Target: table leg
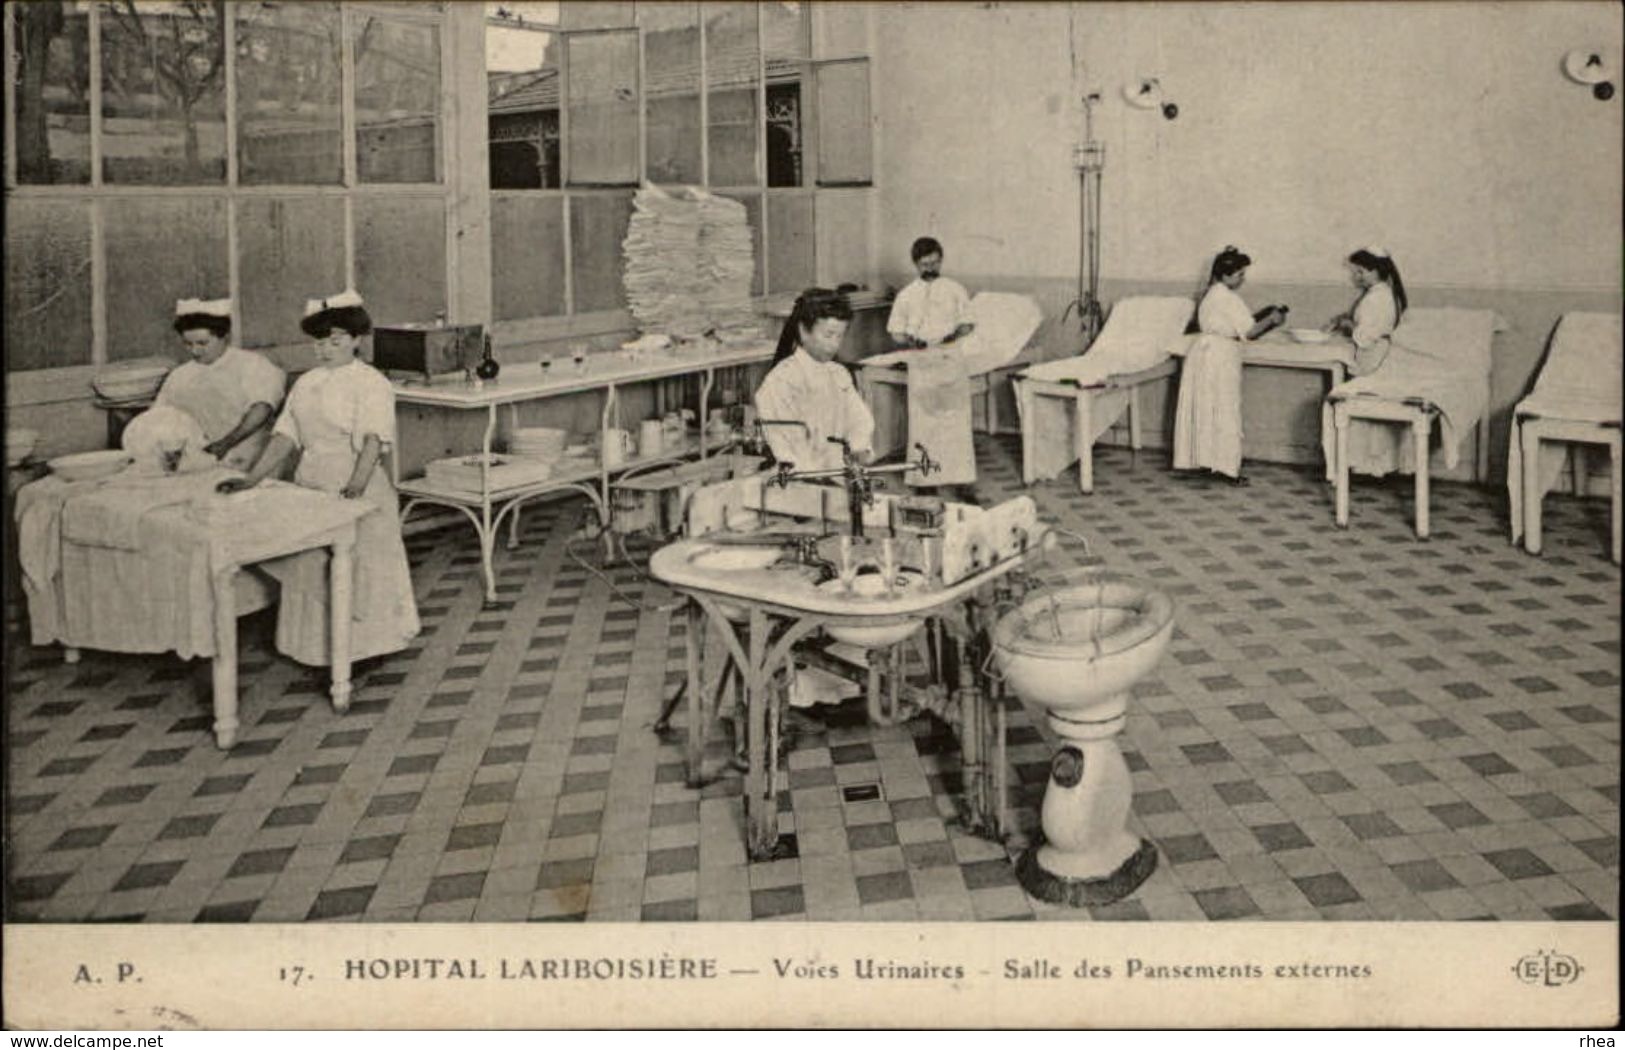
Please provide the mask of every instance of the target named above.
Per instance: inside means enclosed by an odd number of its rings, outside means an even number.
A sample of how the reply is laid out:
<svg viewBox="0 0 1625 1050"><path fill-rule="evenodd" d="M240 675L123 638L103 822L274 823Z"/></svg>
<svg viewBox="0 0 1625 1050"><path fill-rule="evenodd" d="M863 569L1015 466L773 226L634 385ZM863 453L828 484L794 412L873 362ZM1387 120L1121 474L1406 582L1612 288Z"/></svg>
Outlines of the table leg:
<svg viewBox="0 0 1625 1050"><path fill-rule="evenodd" d="M1529 553L1538 555L1542 548L1541 506L1542 500L1539 463L1540 441L1538 427L1527 421L1521 424L1516 424L1523 462L1520 498L1522 502L1524 529L1524 546Z"/></svg>
<svg viewBox="0 0 1625 1050"><path fill-rule="evenodd" d="M1088 391L1080 391L1076 396L1076 419L1075 448L1078 460L1080 488L1083 493L1092 493L1094 484L1092 457L1093 405L1093 394Z"/></svg>
<svg viewBox="0 0 1625 1050"><path fill-rule="evenodd" d="M1137 453L1142 447L1141 417L1139 409L1141 383L1129 386L1127 412L1131 452Z"/></svg>
<svg viewBox="0 0 1625 1050"><path fill-rule="evenodd" d="M1429 464L1428 443L1432 425L1432 414L1423 410L1411 424L1414 443L1414 466L1416 514L1416 530L1418 538L1425 539L1429 536L1429 483L1428 468Z"/></svg>
<svg viewBox="0 0 1625 1050"><path fill-rule="evenodd" d="M63 650L63 655L64 663L68 665L76 665L81 662L82 656L81 650L77 647L65 646Z"/></svg>
<svg viewBox="0 0 1625 1050"><path fill-rule="evenodd" d="M1621 441L1618 432L1608 441L1611 460L1611 552L1614 563L1619 564L1621 560L1621 530L1622 484Z"/></svg>
<svg viewBox="0 0 1625 1050"><path fill-rule="evenodd" d="M486 580L486 604L493 604L497 601L494 574L493 559L495 538L492 523L492 510L490 478L492 443L498 420L498 406L493 404L488 407L488 415L482 443L481 480L482 486L480 540L483 572Z"/></svg>
<svg viewBox="0 0 1625 1050"><path fill-rule="evenodd" d="M747 659L743 674L745 682L747 710L746 721L748 740L748 770L745 776L744 793L748 855L754 859L764 859L771 856L778 841L777 799L768 776L766 748L768 724L772 714L768 694L771 669L766 664L768 619L760 609L752 608L749 615Z"/></svg>
<svg viewBox="0 0 1625 1050"><path fill-rule="evenodd" d="M1335 484L1335 521L1337 526L1347 528L1349 520L1349 470L1348 433L1351 422L1348 409L1343 401L1334 402L1332 410L1335 435L1333 472Z"/></svg>
<svg viewBox="0 0 1625 1050"><path fill-rule="evenodd" d="M227 749L234 747L239 727L237 685L237 629L234 584L236 568L232 567L215 573L211 580L214 606L215 652L212 665L214 728L218 748Z"/></svg>
<svg viewBox="0 0 1625 1050"><path fill-rule="evenodd" d="M696 417L699 428L699 458L702 464L707 457L707 443L709 439L708 424L709 398L714 378L714 369L706 368L701 375L699 404Z"/></svg>
<svg viewBox="0 0 1625 1050"><path fill-rule="evenodd" d="M1584 497L1589 489L1587 483L1588 477L1587 448L1583 442L1570 442L1569 447L1571 478L1571 492L1577 497Z"/></svg>
<svg viewBox="0 0 1625 1050"><path fill-rule="evenodd" d="M1034 460L1036 396L1032 390L1030 382L1018 381L1015 386L1018 408L1021 417L1022 467L1022 478L1024 486L1030 486L1037 480Z"/></svg>
<svg viewBox="0 0 1625 1050"><path fill-rule="evenodd" d="M687 785L692 789L703 783L703 762L709 725L704 701L701 668L701 648L706 622L698 603L689 598L685 603L685 660L687 680L688 720L686 743Z"/></svg>
<svg viewBox="0 0 1625 1050"><path fill-rule="evenodd" d="M342 713L348 710L353 686L351 679L351 629L354 577L354 538L350 537L334 541L330 564L330 599L329 604L330 622L331 700L336 712Z"/></svg>

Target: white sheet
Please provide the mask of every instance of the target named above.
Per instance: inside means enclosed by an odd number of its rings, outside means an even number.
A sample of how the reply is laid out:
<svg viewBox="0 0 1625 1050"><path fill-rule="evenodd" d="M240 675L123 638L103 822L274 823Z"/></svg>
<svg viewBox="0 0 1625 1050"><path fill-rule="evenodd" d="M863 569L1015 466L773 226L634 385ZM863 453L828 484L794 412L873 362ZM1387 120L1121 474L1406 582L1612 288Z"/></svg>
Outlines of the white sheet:
<svg viewBox="0 0 1625 1050"><path fill-rule="evenodd" d="M1338 397L1370 397L1394 400L1420 398L1438 408L1441 448L1447 469L1458 465L1462 438L1482 418L1488 406L1493 334L1507 327L1494 311L1453 308L1417 308L1407 311L1391 339L1392 348L1380 367L1372 374L1350 380L1334 388L1323 406L1322 436L1328 479L1334 476L1335 429L1332 422L1332 400ZM1349 434L1349 470L1380 477L1392 472L1410 469L1413 458L1411 429L1384 423L1352 419Z"/></svg>
<svg viewBox="0 0 1625 1050"><path fill-rule="evenodd" d="M1196 306L1188 297L1128 297L1115 303L1103 329L1085 353L1032 366L1017 378L1054 382L1072 381L1084 388L1106 383L1110 377L1130 374L1158 366L1184 350L1191 338L1184 333ZM1043 439L1031 442L1035 459L1028 469L1038 478L1054 477L1075 460L1077 416L1072 404L1048 397L1032 398L1024 410L1021 425ZM1107 386L1091 391L1088 442L1092 443L1114 425L1128 407L1131 390Z"/></svg>
<svg viewBox="0 0 1625 1050"><path fill-rule="evenodd" d="M1605 313L1573 312L1564 315L1553 335L1549 354L1530 395L1516 405L1513 420L1528 415L1587 423L1620 425L1621 419L1621 315ZM1512 540L1518 542L1524 530L1523 482L1524 464L1519 426L1513 425L1509 442L1507 474ZM1569 449L1565 443L1542 442L1538 465L1541 494L1550 490L1561 475Z"/></svg>
<svg viewBox="0 0 1625 1050"><path fill-rule="evenodd" d="M1070 380L1084 386L1104 382L1109 376L1133 373L1157 366L1175 354L1183 352L1190 339L1184 332L1195 309L1192 300L1182 297L1129 297L1115 304L1103 329L1086 352L1080 355L1043 363L1024 370L1022 377L1054 382Z"/></svg>
<svg viewBox="0 0 1625 1050"><path fill-rule="evenodd" d="M1042 310L1033 298L1012 293L982 292L970 302L970 315L975 328L971 334L944 347L932 347L954 356L962 364L966 377L974 377L1010 363L1021 353L1042 321ZM919 350L897 350L864 358L864 366L884 367L912 363Z"/></svg>

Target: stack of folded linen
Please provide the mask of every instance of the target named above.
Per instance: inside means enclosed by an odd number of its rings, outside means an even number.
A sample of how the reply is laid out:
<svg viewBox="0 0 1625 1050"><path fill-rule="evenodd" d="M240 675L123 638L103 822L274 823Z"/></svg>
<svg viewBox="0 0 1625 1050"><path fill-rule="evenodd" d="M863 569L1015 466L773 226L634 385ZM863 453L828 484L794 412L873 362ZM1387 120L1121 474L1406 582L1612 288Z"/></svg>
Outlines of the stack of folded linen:
<svg viewBox="0 0 1625 1050"><path fill-rule="evenodd" d="M704 327L697 286L699 268L700 214L692 201L675 197L648 183L634 195L634 209L623 244L624 267L623 278L629 308L644 333L672 331L679 327Z"/></svg>
<svg viewBox="0 0 1625 1050"><path fill-rule="evenodd" d="M756 311L751 299L752 285L756 267L753 241L746 208L743 203L694 189L700 217L699 252L699 290L709 327L726 328L756 325Z"/></svg>

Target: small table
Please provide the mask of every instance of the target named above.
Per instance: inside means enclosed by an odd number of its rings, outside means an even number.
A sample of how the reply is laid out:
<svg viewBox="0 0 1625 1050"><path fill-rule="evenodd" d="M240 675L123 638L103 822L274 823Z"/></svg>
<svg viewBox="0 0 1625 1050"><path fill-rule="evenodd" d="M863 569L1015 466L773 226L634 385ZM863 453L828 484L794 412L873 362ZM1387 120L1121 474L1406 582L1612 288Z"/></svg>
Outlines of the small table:
<svg viewBox="0 0 1625 1050"><path fill-rule="evenodd" d="M422 477L400 479L398 456L391 459L397 490L407 499L401 511L402 522L418 504L444 506L463 513L478 533L488 603L497 601L493 559L495 539L506 518L510 525L509 548L517 545L519 511L524 502L553 492L575 491L588 497L606 529L611 518L610 478L665 462L677 462L727 445L727 438L707 433L686 439L682 447L608 466L601 455L595 463L561 461L547 479L504 485L490 471L492 445L497 432L499 406L510 406L513 427L519 426L518 404L592 391L604 391L601 429L615 428L619 420L619 391L622 386L689 375L701 375L698 415L702 420L716 370L771 362L775 348L768 343L634 353L626 351L588 355L579 366L555 359L545 371L539 363L506 365L497 379L476 388L459 381L426 384L394 383L396 403L487 413L481 449L481 486L477 491L439 486Z"/></svg>
<svg viewBox="0 0 1625 1050"><path fill-rule="evenodd" d="M212 665L216 743L223 750L234 746L239 726L237 684L237 624L234 579L240 568L277 557L325 547L332 548L329 569L329 607L331 667L331 699L335 712L347 712L353 688L350 673L350 623L352 614L354 553L358 520L378 508L362 500L349 500L288 484L267 482L264 497L297 508L297 514L257 512L208 531L207 540L215 632L215 653ZM304 526L297 534L286 531L286 523L296 519Z"/></svg>
<svg viewBox="0 0 1625 1050"><path fill-rule="evenodd" d="M115 550L74 543L61 533L66 504L77 496L95 491L99 482L67 483L50 476L19 491L17 515L50 512L63 556L50 592L30 594L30 616L35 644L61 643L67 662L77 662L80 648L125 652L176 652L185 657L212 654L214 730L218 747L230 749L238 733L236 576L244 566L323 547L332 548L329 578L331 694L335 711L347 710L350 697L350 627L357 520L378 508L364 501L350 500L283 482L269 481L241 497L240 509L228 508L206 523L193 515L189 500L212 489L225 471L211 470L201 474L164 479L158 484L179 486L180 499L127 512L125 523L134 546ZM183 602L174 621L154 615L132 633L109 633L56 604L62 588L123 587L117 595L102 595L145 612L149 600L141 582L154 577L207 581L205 586L184 583L168 600ZM69 606L82 609L87 599L82 596Z"/></svg>
<svg viewBox="0 0 1625 1050"><path fill-rule="evenodd" d="M686 598L686 692L688 707L687 762L689 785L700 784L709 722L701 679L700 644L707 618L716 626L745 682L748 762L744 788L747 848L751 859L771 859L779 843L776 728L780 697L774 675L792 656L792 647L815 631L830 626L876 627L939 616L955 606L968 606L984 587L1025 564L1043 548L1042 535L1026 551L997 562L952 585L904 591L891 598L859 599L819 590L812 572L803 568L746 570L709 568L700 556L716 547L705 538L678 541L654 552L649 574ZM961 751L972 820L980 826L999 829L1003 804L1003 733L992 733L978 660L961 661L960 698L963 712Z"/></svg>

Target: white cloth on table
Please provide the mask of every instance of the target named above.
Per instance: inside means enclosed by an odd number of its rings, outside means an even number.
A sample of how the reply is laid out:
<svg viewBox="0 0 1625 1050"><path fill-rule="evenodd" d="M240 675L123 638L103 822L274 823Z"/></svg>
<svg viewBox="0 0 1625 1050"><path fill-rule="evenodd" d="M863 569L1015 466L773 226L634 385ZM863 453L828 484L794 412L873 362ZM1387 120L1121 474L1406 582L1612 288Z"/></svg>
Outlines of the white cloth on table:
<svg viewBox="0 0 1625 1050"><path fill-rule="evenodd" d="M203 529L181 504L213 491L214 484L232 474L219 467L199 474L153 479L152 488L169 487L176 498L137 514L133 527L140 537L135 550L77 543L64 539L64 506L102 487L102 482L65 482L53 476L20 488L16 503L24 589L28 604L31 639L35 645L61 644L113 652L175 652L184 659L214 656L213 595ZM239 613L261 608L270 603L275 586L254 571L238 573L233 584Z"/></svg>
<svg viewBox="0 0 1625 1050"><path fill-rule="evenodd" d="M147 515L165 507L189 503L201 493L191 484L175 484L176 478L165 475L135 475L129 471L92 486L89 491L74 496L65 502L62 513L63 540L88 546L133 551L141 549L143 522Z"/></svg>
<svg viewBox="0 0 1625 1050"><path fill-rule="evenodd" d="M1564 315L1552 337L1549 353L1531 393L1515 406L1508 453L1507 481L1513 542L1520 539L1524 530L1523 475L1526 468L1539 471L1539 492L1549 492L1560 476L1568 449L1559 442L1541 442L1539 464L1524 463L1519 421L1524 415L1619 427L1622 415L1621 350L1621 316L1616 313L1572 312Z"/></svg>
<svg viewBox="0 0 1625 1050"><path fill-rule="evenodd" d="M1111 377L1129 375L1162 365L1177 353L1183 353L1190 339L1185 333L1195 305L1188 297L1143 296L1125 298L1114 304L1102 330L1083 354L1042 363L1023 370L1020 378L1051 382L1072 382L1083 388L1105 385ZM1038 477L1053 477L1075 459L1077 415L1067 406L1054 404L1051 398L1037 398L1032 406L1036 418L1022 418L1022 426L1043 434L1044 440L1033 443L1037 461L1032 468ZM1085 436L1090 445L1115 424L1128 406L1132 390L1110 387L1093 392L1090 433Z"/></svg>
<svg viewBox="0 0 1625 1050"><path fill-rule="evenodd" d="M754 402L760 420L800 421L806 428L791 426L764 426L763 431L777 461L793 463L795 470L831 470L844 466L840 447L828 440L832 436L846 439L854 453L872 451L874 419L845 366L833 361L819 362L798 345L797 350L770 370L755 394Z"/></svg>
<svg viewBox="0 0 1625 1050"><path fill-rule="evenodd" d="M888 317L887 332L894 336L907 336L932 344L938 343L963 323L972 323L969 297L963 286L951 278L940 276L929 282L918 277L899 292Z"/></svg>
<svg viewBox="0 0 1625 1050"><path fill-rule="evenodd" d="M387 447L395 441L394 393L387 377L358 359L334 368L321 367L306 373L294 384L273 431L293 441L302 451L293 481L308 488L336 494L348 483L358 454L370 434ZM356 661L401 650L419 633L420 626L400 524L397 495L382 459L373 470L362 498L379 508L357 521L351 657ZM330 663L325 553L316 557L294 556L293 565L301 575L291 593L285 586L277 640L278 648L299 662L318 666ZM268 571L284 571L281 559L267 563Z"/></svg>
<svg viewBox="0 0 1625 1050"><path fill-rule="evenodd" d="M1459 462L1461 437L1481 419L1488 405L1493 335L1506 325L1493 311L1455 308L1418 308L1408 310L1391 337L1389 351L1376 371L1340 384L1329 393L1322 410L1322 437L1328 480L1334 480L1336 434L1333 419L1333 402L1340 398L1368 397L1401 401L1419 399L1438 409L1440 442L1447 470ZM1356 418L1349 421L1348 447L1350 471L1381 477L1391 472L1410 470L1415 458L1411 428Z"/></svg>
<svg viewBox="0 0 1625 1050"><path fill-rule="evenodd" d="M1206 291L1196 313L1201 334L1187 347L1181 372L1174 425L1173 468L1178 469L1208 469L1234 477L1241 472L1243 433L1241 393L1242 357L1248 334L1257 322L1241 297L1232 289L1216 281Z"/></svg>
<svg viewBox="0 0 1625 1050"><path fill-rule="evenodd" d="M229 346L212 365L190 360L170 372L156 398L155 404L176 407L197 420L208 442L218 440L233 430L255 403L266 403L274 411L283 403L287 380L282 369L261 354ZM268 439L268 431L263 428L229 452L224 459L227 465L245 468L251 465Z"/></svg>

